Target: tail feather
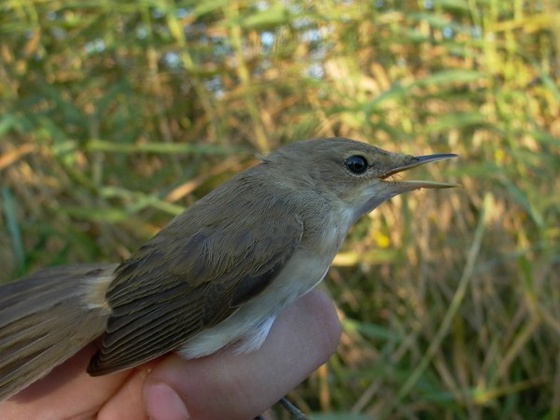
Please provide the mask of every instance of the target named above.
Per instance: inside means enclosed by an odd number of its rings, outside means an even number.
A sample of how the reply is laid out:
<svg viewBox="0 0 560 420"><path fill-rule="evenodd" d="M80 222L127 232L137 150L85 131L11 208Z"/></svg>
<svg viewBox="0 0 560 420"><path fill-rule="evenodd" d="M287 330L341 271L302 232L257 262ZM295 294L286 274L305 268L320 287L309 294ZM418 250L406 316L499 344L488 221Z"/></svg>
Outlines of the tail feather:
<svg viewBox="0 0 560 420"><path fill-rule="evenodd" d="M59 267L41 271L4 286L0 287L0 400L7 398L45 375L56 366L73 355L90 342L103 333L109 314L108 309L102 307L89 305L87 301L88 283L98 278L108 279L116 266L98 264Z"/></svg>

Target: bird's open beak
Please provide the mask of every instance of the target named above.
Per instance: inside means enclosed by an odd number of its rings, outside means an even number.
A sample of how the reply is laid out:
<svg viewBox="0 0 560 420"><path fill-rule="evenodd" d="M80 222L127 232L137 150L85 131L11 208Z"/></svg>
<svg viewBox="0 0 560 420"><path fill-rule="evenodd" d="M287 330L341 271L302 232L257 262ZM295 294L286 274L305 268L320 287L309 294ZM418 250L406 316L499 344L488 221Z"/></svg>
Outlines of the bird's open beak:
<svg viewBox="0 0 560 420"><path fill-rule="evenodd" d="M441 188L451 188L459 186L459 184L433 181L405 180L386 179L397 173L411 169L424 164L458 157L458 154L445 153L447 154L437 154L422 156L416 156L410 157L409 161L402 165L394 168L381 176L380 179L385 182L398 184L406 190L410 190L424 188L440 189Z"/></svg>

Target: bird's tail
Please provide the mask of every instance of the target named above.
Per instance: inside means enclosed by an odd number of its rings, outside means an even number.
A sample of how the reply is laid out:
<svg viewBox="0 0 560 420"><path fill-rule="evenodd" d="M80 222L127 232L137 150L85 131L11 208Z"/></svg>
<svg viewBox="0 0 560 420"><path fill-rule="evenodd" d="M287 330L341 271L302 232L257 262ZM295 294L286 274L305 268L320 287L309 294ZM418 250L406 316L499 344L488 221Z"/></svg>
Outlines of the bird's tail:
<svg viewBox="0 0 560 420"><path fill-rule="evenodd" d="M87 344L103 333L109 314L109 309L92 301L92 296L103 292L111 278L116 265L99 265L66 266L43 270L11 283L0 287L0 401L14 394L28 385L44 376L56 366L76 353Z"/></svg>

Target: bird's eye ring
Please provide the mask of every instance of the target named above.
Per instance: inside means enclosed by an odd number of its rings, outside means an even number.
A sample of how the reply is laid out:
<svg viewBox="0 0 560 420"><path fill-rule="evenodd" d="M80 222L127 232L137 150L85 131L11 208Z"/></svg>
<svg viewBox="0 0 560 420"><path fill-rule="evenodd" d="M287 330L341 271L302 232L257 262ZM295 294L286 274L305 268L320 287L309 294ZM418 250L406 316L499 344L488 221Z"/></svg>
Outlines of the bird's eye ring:
<svg viewBox="0 0 560 420"><path fill-rule="evenodd" d="M352 155L345 160L345 165L351 173L359 175L365 173L368 168L368 163L365 157L358 155Z"/></svg>

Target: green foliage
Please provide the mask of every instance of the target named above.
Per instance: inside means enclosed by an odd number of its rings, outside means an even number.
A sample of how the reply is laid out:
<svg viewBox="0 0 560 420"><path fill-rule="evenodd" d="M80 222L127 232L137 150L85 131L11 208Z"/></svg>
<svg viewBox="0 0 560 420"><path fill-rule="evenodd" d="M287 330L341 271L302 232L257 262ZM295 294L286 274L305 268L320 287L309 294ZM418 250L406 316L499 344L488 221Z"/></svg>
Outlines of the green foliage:
<svg viewBox="0 0 560 420"><path fill-rule="evenodd" d="M0 8L0 236L1 282L46 265L124 259L180 210L250 163L252 153L265 153L285 143L311 137L339 135L362 139L388 149L410 153L459 152L462 160L418 170L414 176L458 181L464 188L441 192L420 192L392 200L356 226L325 283L339 306L345 332L337 355L294 393L298 404L327 418L560 418L560 245L560 88L560 11L552 2L446 1L233 1L30 1L5 1Z"/></svg>

